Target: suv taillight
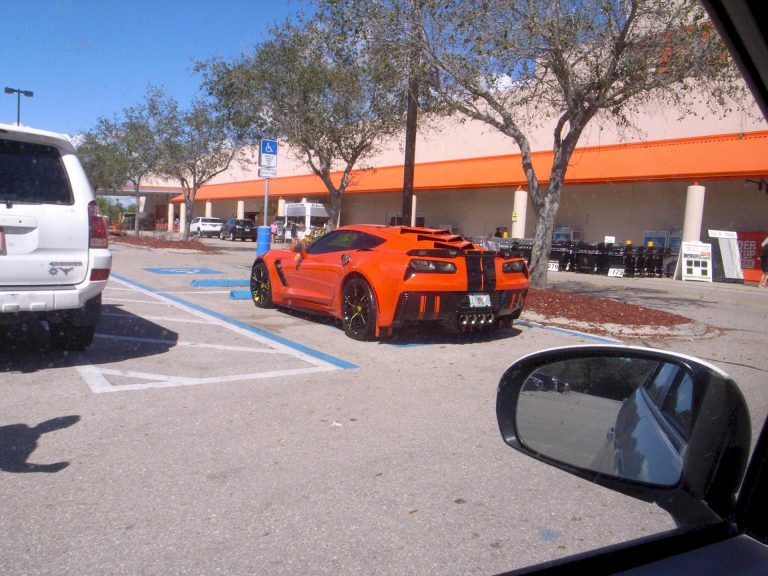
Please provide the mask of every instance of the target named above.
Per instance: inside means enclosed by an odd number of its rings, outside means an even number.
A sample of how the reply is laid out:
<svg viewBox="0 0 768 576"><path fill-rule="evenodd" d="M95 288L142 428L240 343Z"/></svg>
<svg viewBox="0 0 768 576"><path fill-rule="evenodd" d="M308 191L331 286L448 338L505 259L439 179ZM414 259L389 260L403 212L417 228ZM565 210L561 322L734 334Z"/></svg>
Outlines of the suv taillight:
<svg viewBox="0 0 768 576"><path fill-rule="evenodd" d="M89 222L89 248L108 248L108 233L105 219L98 205L95 201L91 201L88 206Z"/></svg>

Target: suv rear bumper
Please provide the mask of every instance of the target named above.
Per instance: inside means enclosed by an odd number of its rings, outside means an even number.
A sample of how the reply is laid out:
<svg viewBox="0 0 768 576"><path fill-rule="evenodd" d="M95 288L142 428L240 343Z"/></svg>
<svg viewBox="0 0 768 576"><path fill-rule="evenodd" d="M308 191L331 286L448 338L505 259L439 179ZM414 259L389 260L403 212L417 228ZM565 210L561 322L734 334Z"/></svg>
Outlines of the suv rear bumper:
<svg viewBox="0 0 768 576"><path fill-rule="evenodd" d="M107 284L107 280L95 281L89 279L75 285L41 286L0 286L0 324L15 323L25 315L34 314L44 319L63 317L70 319L79 318L75 323L89 324L92 318L94 324L98 319L98 313L94 318L94 310L86 310L93 305ZM110 270L112 257L107 250L95 250L90 259L92 269ZM88 278L92 275L88 269Z"/></svg>

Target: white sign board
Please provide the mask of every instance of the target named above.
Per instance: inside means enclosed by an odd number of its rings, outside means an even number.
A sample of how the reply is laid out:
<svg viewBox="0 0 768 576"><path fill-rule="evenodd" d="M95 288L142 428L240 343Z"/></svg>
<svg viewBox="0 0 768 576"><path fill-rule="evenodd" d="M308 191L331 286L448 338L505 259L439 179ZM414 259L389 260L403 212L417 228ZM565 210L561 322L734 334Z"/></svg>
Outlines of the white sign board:
<svg viewBox="0 0 768 576"><path fill-rule="evenodd" d="M277 178L277 168L258 168L258 176L262 178Z"/></svg>
<svg viewBox="0 0 768 576"><path fill-rule="evenodd" d="M683 281L701 281L712 282L712 249L711 244L696 242L683 242L680 255L681 261L681 275Z"/></svg>

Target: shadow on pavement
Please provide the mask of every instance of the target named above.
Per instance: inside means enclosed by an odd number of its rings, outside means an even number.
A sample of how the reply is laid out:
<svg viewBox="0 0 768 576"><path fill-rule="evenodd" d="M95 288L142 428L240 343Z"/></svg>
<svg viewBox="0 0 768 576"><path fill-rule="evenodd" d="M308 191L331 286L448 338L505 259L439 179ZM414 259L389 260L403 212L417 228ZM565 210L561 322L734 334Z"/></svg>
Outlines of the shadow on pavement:
<svg viewBox="0 0 768 576"><path fill-rule="evenodd" d="M176 346L178 339L178 334L150 321L125 311L118 305L103 305L102 315L93 343L85 351L79 352L62 351L52 348L48 331L44 323L34 320L17 325L0 326L0 373L15 371L23 373L30 373L45 369L87 364L90 365L115 362L161 354Z"/></svg>
<svg viewBox="0 0 768 576"><path fill-rule="evenodd" d="M37 447L39 438L44 434L72 426L80 420L80 416L74 415L55 418L42 422L33 427L20 423L0 427L0 470L15 473L28 473L33 472L52 473L57 472L67 467L70 463L64 461L47 464L36 464L27 462L28 458Z"/></svg>

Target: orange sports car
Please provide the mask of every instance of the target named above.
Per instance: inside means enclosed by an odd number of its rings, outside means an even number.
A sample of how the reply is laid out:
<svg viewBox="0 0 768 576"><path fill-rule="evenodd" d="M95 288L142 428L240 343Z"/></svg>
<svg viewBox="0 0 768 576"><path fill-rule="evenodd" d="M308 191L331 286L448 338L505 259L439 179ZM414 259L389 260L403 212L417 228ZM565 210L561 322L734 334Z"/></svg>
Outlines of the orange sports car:
<svg viewBox="0 0 768 576"><path fill-rule="evenodd" d="M522 312L529 284L527 263L515 252L484 250L447 230L369 225L354 225L337 228L308 245L298 242L289 250L270 250L255 260L251 271L250 290L255 305L262 308L277 306L330 315L340 320L343 329L350 338L368 340L390 335L404 324L419 322L439 322L461 330L491 330L502 325L510 325Z"/></svg>

